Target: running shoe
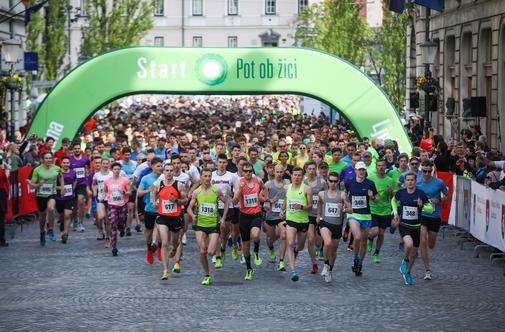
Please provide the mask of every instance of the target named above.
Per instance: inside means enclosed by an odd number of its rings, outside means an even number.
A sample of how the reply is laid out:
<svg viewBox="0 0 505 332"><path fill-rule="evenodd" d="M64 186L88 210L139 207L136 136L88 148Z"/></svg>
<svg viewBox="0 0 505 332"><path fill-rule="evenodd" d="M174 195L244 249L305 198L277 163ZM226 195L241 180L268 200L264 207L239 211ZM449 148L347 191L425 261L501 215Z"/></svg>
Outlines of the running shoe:
<svg viewBox="0 0 505 332"><path fill-rule="evenodd" d="M286 271L284 261L280 260L282 261L279 261L278 267L277 270L280 271Z"/></svg>
<svg viewBox="0 0 505 332"><path fill-rule="evenodd" d="M223 264L221 259L218 255L218 257L216 257L216 262L215 260L214 266L216 269L220 269L221 268Z"/></svg>
<svg viewBox="0 0 505 332"><path fill-rule="evenodd" d="M86 219L92 218L91 217L91 216L90 212L86 212L85 215Z"/></svg>
<svg viewBox="0 0 505 332"><path fill-rule="evenodd" d="M117 256L118 254L118 249L117 248L113 248L112 250L112 254L113 256Z"/></svg>
<svg viewBox="0 0 505 332"><path fill-rule="evenodd" d="M246 273L246 276L243 278L246 280L253 280L253 271L252 269L248 269Z"/></svg>
<svg viewBox="0 0 505 332"><path fill-rule="evenodd" d="M109 248L110 246L110 240L111 239L107 238L105 240L105 248Z"/></svg>
<svg viewBox="0 0 505 332"><path fill-rule="evenodd" d="M227 241L227 245L228 247L232 247L233 245L232 239L231 236L230 236Z"/></svg>
<svg viewBox="0 0 505 332"><path fill-rule="evenodd" d="M127 227L126 230L126 236L131 236L132 235L130 227Z"/></svg>
<svg viewBox="0 0 505 332"><path fill-rule="evenodd" d="M330 283L332 279L332 272L330 271L327 272L329 273L326 273L324 277L325 277L325 282Z"/></svg>
<svg viewBox="0 0 505 332"><path fill-rule="evenodd" d="M174 248L172 248L169 253L169 258L173 258L176 254L176 249Z"/></svg>
<svg viewBox="0 0 505 332"><path fill-rule="evenodd" d="M245 256L243 255L241 255L241 264L245 264L246 263Z"/></svg>
<svg viewBox="0 0 505 332"><path fill-rule="evenodd" d="M299 277L296 271L292 271L290 275L292 281L295 282L299 280Z"/></svg>
<svg viewBox="0 0 505 332"><path fill-rule="evenodd" d="M430 270L427 270L425 273L425 275L423 279L426 280L432 280L432 275Z"/></svg>
<svg viewBox="0 0 505 332"><path fill-rule="evenodd" d="M147 258L146 256L147 263L151 265L154 264L154 258L153 251L149 249L147 251Z"/></svg>
<svg viewBox="0 0 505 332"><path fill-rule="evenodd" d="M120 237L124 237L125 233L125 231L126 230L122 229L120 231Z"/></svg>
<svg viewBox="0 0 505 332"><path fill-rule="evenodd" d="M41 246L45 246L46 241L45 236L45 232L41 232L40 235L40 244Z"/></svg>
<svg viewBox="0 0 505 332"><path fill-rule="evenodd" d="M166 280L168 279L170 274L169 275L169 270L167 269L166 268L163 272L163 276L162 274L161 280Z"/></svg>
<svg viewBox="0 0 505 332"><path fill-rule="evenodd" d="M79 232L84 232L85 230L85 228L82 222L80 222L78 228L79 226Z"/></svg>
<svg viewBox="0 0 505 332"><path fill-rule="evenodd" d="M311 274L316 274L318 271L318 265L316 264L312 264Z"/></svg>
<svg viewBox="0 0 505 332"><path fill-rule="evenodd" d="M353 262L352 271L356 273L357 270L360 263L360 259L357 257L355 257Z"/></svg>
<svg viewBox="0 0 505 332"><path fill-rule="evenodd" d="M212 278L209 276L205 276L203 279L201 284L204 285L210 285L212 281Z"/></svg>
<svg viewBox="0 0 505 332"><path fill-rule="evenodd" d="M180 273L180 263L175 263L173 268L173 272L178 273Z"/></svg>
<svg viewBox="0 0 505 332"><path fill-rule="evenodd" d="M400 252L404 252L404 244L402 241L399 245L399 248Z"/></svg>
<svg viewBox="0 0 505 332"><path fill-rule="evenodd" d="M408 269L408 265L407 260L406 262L404 258L401 263L400 270L400 271L402 274L406 274Z"/></svg>
<svg viewBox="0 0 505 332"><path fill-rule="evenodd" d="M413 282L412 277L410 273L405 273L407 274L403 274L406 286L407 285L413 285Z"/></svg>
<svg viewBox="0 0 505 332"><path fill-rule="evenodd" d="M217 256L212 256L211 260L214 265L217 259Z"/></svg>
<svg viewBox="0 0 505 332"><path fill-rule="evenodd" d="M390 233L393 234L396 232L396 228L392 226L390 226L389 229Z"/></svg>
<svg viewBox="0 0 505 332"><path fill-rule="evenodd" d="M187 244L187 237L185 233L184 233L182 237L182 244L185 245Z"/></svg>
<svg viewBox="0 0 505 332"><path fill-rule="evenodd" d="M371 252L373 248L373 240L368 239L367 242L367 252L370 253L371 253Z"/></svg>
<svg viewBox="0 0 505 332"><path fill-rule="evenodd" d="M67 234L63 234L61 237L61 242L64 244L66 244L68 239L68 235Z"/></svg>
<svg viewBox="0 0 505 332"><path fill-rule="evenodd" d="M372 262L376 264L379 264L381 261L380 255L378 254L374 254L372 257Z"/></svg>
<svg viewBox="0 0 505 332"><path fill-rule="evenodd" d="M356 268L355 271L355 276L362 276L362 263L360 262Z"/></svg>
<svg viewBox="0 0 505 332"><path fill-rule="evenodd" d="M329 266L326 264L324 264L323 269L321 273L321 276L325 276L328 272L329 270Z"/></svg>
<svg viewBox="0 0 505 332"><path fill-rule="evenodd" d="M161 246L158 245L157 248L157 257L160 262L162 261L162 259Z"/></svg>
<svg viewBox="0 0 505 332"><path fill-rule="evenodd" d="M349 228L347 224L346 226L343 233L342 238L344 242L347 242L349 235Z"/></svg>
<svg viewBox="0 0 505 332"><path fill-rule="evenodd" d="M256 266L260 266L262 264L262 260L259 254L260 253L255 253L253 254L254 256L254 262Z"/></svg>
<svg viewBox="0 0 505 332"><path fill-rule="evenodd" d="M51 241L57 241L57 237L55 235L53 231L49 231L48 234Z"/></svg>
<svg viewBox="0 0 505 332"><path fill-rule="evenodd" d="M231 256L233 260L237 260L238 258L238 250L236 246L235 245L232 249Z"/></svg>
<svg viewBox="0 0 505 332"><path fill-rule="evenodd" d="M276 260L276 255L274 250L269 250L268 253L268 257L270 261L271 262L275 262Z"/></svg>
<svg viewBox="0 0 505 332"><path fill-rule="evenodd" d="M135 227L136 232L141 232L142 231L140 223L139 225L138 223Z"/></svg>
<svg viewBox="0 0 505 332"><path fill-rule="evenodd" d="M353 250L354 252L354 244L352 243L350 243L347 248L347 250L352 252Z"/></svg>

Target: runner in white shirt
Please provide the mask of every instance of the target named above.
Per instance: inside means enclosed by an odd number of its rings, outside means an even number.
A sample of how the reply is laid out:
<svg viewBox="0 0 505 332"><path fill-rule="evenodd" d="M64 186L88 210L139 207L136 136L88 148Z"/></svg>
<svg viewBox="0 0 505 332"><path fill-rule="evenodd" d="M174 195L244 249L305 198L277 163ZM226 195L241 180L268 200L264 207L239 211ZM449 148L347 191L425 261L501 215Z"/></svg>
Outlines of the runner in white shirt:
<svg viewBox="0 0 505 332"><path fill-rule="evenodd" d="M107 158L100 159L96 158L95 163L99 162L101 159L100 166L100 171L94 174L92 182L93 197L97 199L97 224L99 236L97 239L102 241L105 237L105 248L109 248L110 242L111 227L107 215L107 201L106 197L104 193L104 184L105 180L111 178L113 174L109 169L110 164L110 160ZM105 226L106 234L104 237L103 230L103 225L105 221Z"/></svg>

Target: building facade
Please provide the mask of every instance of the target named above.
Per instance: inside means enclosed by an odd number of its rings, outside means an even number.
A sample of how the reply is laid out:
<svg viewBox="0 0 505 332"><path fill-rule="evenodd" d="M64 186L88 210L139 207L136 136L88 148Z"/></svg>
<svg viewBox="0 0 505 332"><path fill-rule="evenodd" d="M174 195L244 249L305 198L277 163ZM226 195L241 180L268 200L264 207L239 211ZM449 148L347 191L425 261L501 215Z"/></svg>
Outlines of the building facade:
<svg viewBox="0 0 505 332"><path fill-rule="evenodd" d="M487 137L487 142L490 147L505 151L505 0L446 0L444 13L431 12L428 38L437 44L437 52L434 64L430 68L433 75L440 83L438 98L437 111L431 113L430 120L435 131L444 135L445 139L455 138L459 140L461 129L479 125L483 134ZM411 11L407 34L407 106L412 104L409 99L411 93L416 91L415 79L424 73L425 67L421 59L421 44L425 39L425 7L416 6ZM475 110L479 110L479 101L483 112L480 117L471 114L473 102ZM424 99L421 92L420 109L410 109L410 111L419 111L424 115Z"/></svg>

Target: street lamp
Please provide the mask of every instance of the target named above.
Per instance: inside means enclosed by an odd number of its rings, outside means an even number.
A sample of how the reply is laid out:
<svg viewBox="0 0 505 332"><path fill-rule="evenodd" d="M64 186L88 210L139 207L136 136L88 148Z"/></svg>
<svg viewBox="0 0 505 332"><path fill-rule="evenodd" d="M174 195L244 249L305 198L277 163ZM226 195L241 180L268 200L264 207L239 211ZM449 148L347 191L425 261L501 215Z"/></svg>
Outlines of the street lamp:
<svg viewBox="0 0 505 332"><path fill-rule="evenodd" d="M67 52L68 70L72 70L71 55L71 24L77 22L80 16L81 7L74 7L70 5L68 5L66 9L67 9L67 20L68 42L68 48Z"/></svg>
<svg viewBox="0 0 505 332"><path fill-rule="evenodd" d="M2 58L9 67L9 78L12 77L13 66L20 61L20 55L22 47L21 42L17 40L11 39L2 41L1 50L2 48ZM7 87L10 91L10 136L9 134L11 140L14 140L15 124L15 89L11 87Z"/></svg>
<svg viewBox="0 0 505 332"><path fill-rule="evenodd" d="M428 39L424 42L420 44L421 52L421 57L422 61L425 66L425 71L424 75L427 82L422 89L425 93L425 98L424 109L425 107L424 121L425 137L428 138L429 136L430 125L429 118L429 114L432 103L431 102L432 98L434 98L433 94L437 88L436 81L432 78L432 74L430 70L430 65L434 64L438 49L438 44Z"/></svg>

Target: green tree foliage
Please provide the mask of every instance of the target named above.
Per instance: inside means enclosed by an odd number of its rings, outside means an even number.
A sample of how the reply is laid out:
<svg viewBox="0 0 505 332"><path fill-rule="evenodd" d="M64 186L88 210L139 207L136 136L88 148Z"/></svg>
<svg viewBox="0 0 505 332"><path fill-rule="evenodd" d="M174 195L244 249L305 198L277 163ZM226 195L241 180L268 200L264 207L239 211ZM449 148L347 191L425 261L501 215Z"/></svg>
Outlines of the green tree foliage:
<svg viewBox="0 0 505 332"><path fill-rule="evenodd" d="M153 27L153 2L145 0L89 0L87 4L87 11L88 15L83 30L83 34L81 48L81 56L88 57L113 49L129 46L137 44L144 35L148 31Z"/></svg>

